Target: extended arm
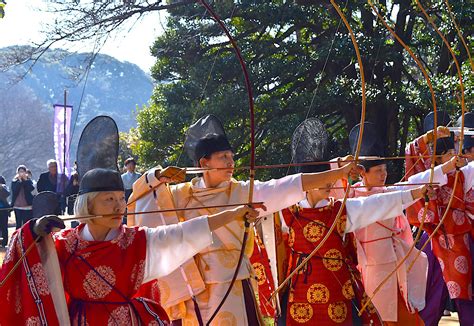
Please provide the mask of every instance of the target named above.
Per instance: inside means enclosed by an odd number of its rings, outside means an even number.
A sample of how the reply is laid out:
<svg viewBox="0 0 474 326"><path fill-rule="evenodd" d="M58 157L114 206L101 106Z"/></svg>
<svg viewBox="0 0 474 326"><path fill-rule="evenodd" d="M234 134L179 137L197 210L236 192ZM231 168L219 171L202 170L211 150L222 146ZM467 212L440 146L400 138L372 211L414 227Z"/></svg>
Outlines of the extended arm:
<svg viewBox="0 0 474 326"><path fill-rule="evenodd" d="M423 195L424 189L426 187L421 187L410 190L390 192L380 194L376 194L366 197L351 198L347 200L346 205L347 215L346 232L353 232L358 229L365 227L373 223L378 221L395 217L403 214L403 206L408 205Z"/></svg>
<svg viewBox="0 0 474 326"><path fill-rule="evenodd" d="M463 171L464 177L464 192L466 193L470 191L474 186L474 161L461 168L462 173Z"/></svg>
<svg viewBox="0 0 474 326"><path fill-rule="evenodd" d="M310 173L302 174L302 186L304 191L309 191L313 189L320 188L325 188L328 184L333 183L340 179L346 178L351 170L356 165L352 164L347 164L342 167L322 172L316 173Z"/></svg>
<svg viewBox="0 0 474 326"><path fill-rule="evenodd" d="M252 223L258 215L257 210L245 205L241 205L232 210L228 210L215 214L196 218L177 224L161 226L146 229L147 235L147 257L145 275L145 281L168 275L193 256L212 243L212 234L211 232L235 220L244 220L244 216ZM266 209L263 205L261 209Z"/></svg>
<svg viewBox="0 0 474 326"><path fill-rule="evenodd" d="M196 254L212 243L212 234L209 225L207 216L203 216L188 221L176 224L156 227L157 228L147 228L146 231L147 240L146 253L145 274L143 284L153 279L168 275Z"/></svg>
<svg viewBox="0 0 474 326"><path fill-rule="evenodd" d="M309 173L289 175L285 177L264 182L256 181L254 191L254 202L263 202L267 208L266 214L270 214L281 210L295 204L304 199L306 195L306 191L316 188L325 188L329 184L334 182L342 177L347 177L347 175L355 164L347 164L341 168L317 173Z"/></svg>
<svg viewBox="0 0 474 326"><path fill-rule="evenodd" d="M431 170L426 170L421 172L420 172L409 177L407 181L397 183L393 186L387 187L388 191L398 191L409 190L414 188L419 187L420 184L425 183L429 183L431 174ZM433 183L437 183L437 186L444 186L447 182L447 178L445 170L446 168L444 164L434 168Z"/></svg>

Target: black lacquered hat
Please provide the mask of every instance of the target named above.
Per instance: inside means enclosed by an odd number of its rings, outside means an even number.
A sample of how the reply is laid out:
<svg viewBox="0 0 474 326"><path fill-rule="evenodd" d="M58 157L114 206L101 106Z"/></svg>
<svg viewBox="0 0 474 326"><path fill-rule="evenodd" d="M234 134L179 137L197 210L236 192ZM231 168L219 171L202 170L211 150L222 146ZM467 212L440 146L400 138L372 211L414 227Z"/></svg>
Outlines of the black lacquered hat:
<svg viewBox="0 0 474 326"><path fill-rule="evenodd" d="M124 187L122 179L120 174L116 171L109 169L97 168L89 171L82 177L78 194L81 195L86 193L95 192L118 191L124 191Z"/></svg>
<svg viewBox="0 0 474 326"><path fill-rule="evenodd" d="M448 112L440 110L438 111L437 112L437 126L447 126L449 125L451 121L451 117L449 116ZM431 113L427 114L423 122L423 128L425 133L429 131L434 129L434 112L429 112Z"/></svg>
<svg viewBox="0 0 474 326"><path fill-rule="evenodd" d="M189 127L184 147L189 158L196 164L198 164L200 159L218 151L233 150L226 136L223 125L219 119L213 115L206 115Z"/></svg>
<svg viewBox="0 0 474 326"><path fill-rule="evenodd" d="M117 161L118 157L119 139L118 129L114 120L108 116L98 116L89 122L84 129L80 138L77 151L77 168L80 180L79 195L92 192L111 191L125 191L121 177L118 171Z"/></svg>
<svg viewBox="0 0 474 326"><path fill-rule="evenodd" d="M455 145L453 136L452 135L448 137L438 138L436 142L436 155L441 155L445 154L450 150L455 149Z"/></svg>
<svg viewBox="0 0 474 326"><path fill-rule="evenodd" d="M327 150L329 138L327 131L323 123L318 119L313 117L307 119L297 126L297 127L293 133L291 145L294 162L299 163L307 163L311 162L315 163L325 161L327 160ZM320 172L331 169L328 163L324 163L322 164L315 164L300 166L295 169L299 172L308 173Z"/></svg>
<svg viewBox="0 0 474 326"><path fill-rule="evenodd" d="M365 122L364 127L360 149L359 156L368 156L383 157L385 153L385 148L382 142L377 134L377 129L375 124L371 122ZM356 153L357 147L360 131L360 124L353 127L349 135L349 141L352 155ZM384 164L383 160L375 160L369 160L361 161L360 164L364 166L367 170L372 167L379 165Z"/></svg>

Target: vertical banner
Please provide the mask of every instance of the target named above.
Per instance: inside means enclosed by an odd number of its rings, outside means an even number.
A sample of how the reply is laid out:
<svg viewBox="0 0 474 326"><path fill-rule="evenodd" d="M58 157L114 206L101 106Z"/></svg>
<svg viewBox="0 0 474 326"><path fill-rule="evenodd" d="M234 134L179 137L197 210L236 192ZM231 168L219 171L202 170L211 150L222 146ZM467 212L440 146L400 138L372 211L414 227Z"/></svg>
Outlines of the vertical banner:
<svg viewBox="0 0 474 326"><path fill-rule="evenodd" d="M53 138L55 157L57 164L58 174L57 191L59 193L63 193L67 184L68 179L72 173L70 165L69 156L71 126L72 106L61 104L55 104L54 107L53 132Z"/></svg>

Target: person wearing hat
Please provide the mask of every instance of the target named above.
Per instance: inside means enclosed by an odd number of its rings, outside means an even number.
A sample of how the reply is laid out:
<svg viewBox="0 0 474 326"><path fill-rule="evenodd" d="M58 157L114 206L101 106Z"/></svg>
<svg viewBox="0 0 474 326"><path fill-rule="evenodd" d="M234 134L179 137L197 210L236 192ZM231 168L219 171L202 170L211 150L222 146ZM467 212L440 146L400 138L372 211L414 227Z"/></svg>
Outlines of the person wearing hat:
<svg viewBox="0 0 474 326"><path fill-rule="evenodd" d="M352 243L348 234L376 222L395 217L403 213L403 207L422 197L425 190L421 187L416 189L374 195L369 197L351 198L347 200L337 228L330 236L323 246L303 270L302 274L298 274L292 280L289 290L289 304L287 310L286 325L297 325L303 323L320 323L326 325L355 325L363 323L380 324L372 306L363 314L362 318L358 318L357 311L362 305L362 300L366 297L364 291L358 291L362 285L357 283L358 275L354 257L355 252L351 250ZM305 198L295 205L283 210L282 214L289 229L288 244L290 251L289 273L293 270L318 244L334 221L343 201L329 197L331 188L336 178L322 189L308 191ZM318 165L321 172L329 169L329 165Z"/></svg>
<svg viewBox="0 0 474 326"><path fill-rule="evenodd" d="M234 152L219 121L214 116L206 116L189 128L187 143L191 137L195 144L188 153L196 165L204 169L202 175L187 182L171 185L159 180L160 174L169 172L165 169L155 168L148 171L134 184L133 193L129 200L129 211L141 211L179 207L204 207L217 205L248 202L250 181L238 181L233 178L234 167ZM213 243L199 252L195 257L184 264L182 270L176 272L167 277L158 279L158 286L162 294L161 302L175 323L190 324L196 325L201 317L205 325L214 313L229 287L239 259L244 229L244 224L233 222L213 232ZM253 192L253 202L264 202L267 208L266 214L272 214L303 199L307 190L323 186L330 180L337 179L353 170L354 165L348 164L338 169L322 173L289 175L283 178L263 182L255 181ZM248 245L233 289L210 325L221 325L227 323L233 325L258 325L260 319L253 289L250 280L254 275L248 258L253 252L252 246ZM200 214L222 211L218 208L203 209L159 214L152 217L138 214L134 223L141 225L170 224L195 218Z"/></svg>
<svg viewBox="0 0 474 326"><path fill-rule="evenodd" d="M413 243L411 228L405 215L401 214L395 217L376 222L354 232L356 238L358 263L362 274L362 278L366 292L371 296L379 285L396 267L401 259L405 257ZM426 278L428 264L427 257L423 252L409 273L407 269L417 253L415 249L404 264L390 278L377 293L372 302L386 325L413 325L417 323L422 324L417 312L425 308ZM407 182L401 182L394 186L386 187L387 167L385 161L373 159L359 162L365 168L361 174L362 180L354 184L349 197L366 197L371 195L399 190L410 189L408 184L413 183L417 184L430 182L431 170L427 170L409 177ZM372 123L366 121L360 152L362 156L384 157L384 146L376 135L376 126ZM454 168L459 159L455 157L445 163L435 168L433 182L442 185L447 183L446 173ZM351 131L349 137L352 153L356 148L360 125L356 125Z"/></svg>
<svg viewBox="0 0 474 326"><path fill-rule="evenodd" d="M154 301L134 296L143 283L169 274L185 261L213 242L212 232L231 222L242 223L245 217L253 222L258 213L253 207L242 205L214 214L207 214L178 224L153 228L127 227L121 224L126 206L123 183L119 172L109 169L97 168L89 171L82 177L78 196L75 205L75 214L78 218L91 216L76 228L53 233L52 239L59 263L55 273L45 267L52 262L42 246L50 240L49 236L51 232L65 227L63 221L55 215L37 216L14 234L10 248L6 255L0 274L2 281L27 247L39 238L38 251L34 250L23 262L23 266L0 289L0 296L4 306L11 307L0 314L0 325L22 324L79 325L161 325L169 319L166 314ZM258 205L258 209L265 209L264 205ZM55 206L49 212L55 212ZM56 203L56 196L51 192Z"/></svg>
<svg viewBox="0 0 474 326"><path fill-rule="evenodd" d="M407 144L405 151L406 158L405 161L405 178L431 168L431 158L433 151L434 129L434 112L430 112L424 119L423 124L423 130L424 134ZM446 111L437 111L437 139L451 136L447 126L451 123L451 119L449 115Z"/></svg>
<svg viewBox="0 0 474 326"><path fill-rule="evenodd" d="M441 228L424 251L427 255L430 263L428 277L428 288L426 298L426 308L419 313L427 325L436 325L442 316L448 296L455 302L461 325L474 325L474 302L472 298L472 290L473 270L472 266L473 254L472 224L469 214L468 206L465 199L468 192L474 185L474 162L470 163L460 169L456 187L454 186L455 176L454 168L447 175L447 183L436 190L435 199L430 200L423 228L426 233L419 243L425 243L432 232L439 223L441 218L446 215L445 219ZM436 142L436 165L444 164L456 156L455 143L453 136L438 138ZM406 212L410 224L420 227L420 218L424 213L424 203L420 201L408 208ZM449 204L449 211L445 210ZM452 196L453 201L449 203Z"/></svg>
<svg viewBox="0 0 474 326"><path fill-rule="evenodd" d="M409 190L375 195L370 197L352 198L348 199L336 227L324 244L301 271L293 277L288 289L288 304L285 319L286 325L312 324L331 325L360 325L365 324L382 325L373 305L359 317L357 313L366 298L357 268L352 237L350 233L374 223L392 218L402 214L403 208L422 196L424 186ZM307 191L304 199L282 211L283 218L289 229L287 243L289 250L288 275L292 272L314 249L325 236L341 209L342 201L331 197L331 190L337 179L333 179L320 188ZM314 130L324 128L323 123L315 124L312 117L298 126L293 135L292 151L297 163L313 162L319 160L325 161L325 138L328 134ZM330 169L329 163L314 165L304 165L299 168L302 173L310 173L326 171ZM352 156L347 158L353 160Z"/></svg>

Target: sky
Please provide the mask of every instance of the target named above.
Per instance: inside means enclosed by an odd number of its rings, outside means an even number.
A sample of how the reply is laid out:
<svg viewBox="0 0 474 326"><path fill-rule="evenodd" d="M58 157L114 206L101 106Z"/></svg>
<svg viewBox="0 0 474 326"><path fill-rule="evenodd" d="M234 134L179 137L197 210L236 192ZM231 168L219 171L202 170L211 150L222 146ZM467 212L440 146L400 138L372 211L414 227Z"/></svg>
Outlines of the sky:
<svg viewBox="0 0 474 326"><path fill-rule="evenodd" d="M165 11L150 13L133 25L131 23L122 31L110 38L100 52L114 57L121 61L127 61L136 64L146 72L149 72L156 59L150 55L149 49L156 37L163 32L160 21L165 25ZM41 32L44 22L51 21L54 17L49 13L43 11L46 7L47 0L7 0L7 4L5 8L6 13L4 18L0 20L0 28L2 32L0 39L0 47L15 45L25 45L41 39ZM84 42L80 48L76 46L73 48L63 45L59 47L64 49L82 52L90 51L92 44L91 42Z"/></svg>

